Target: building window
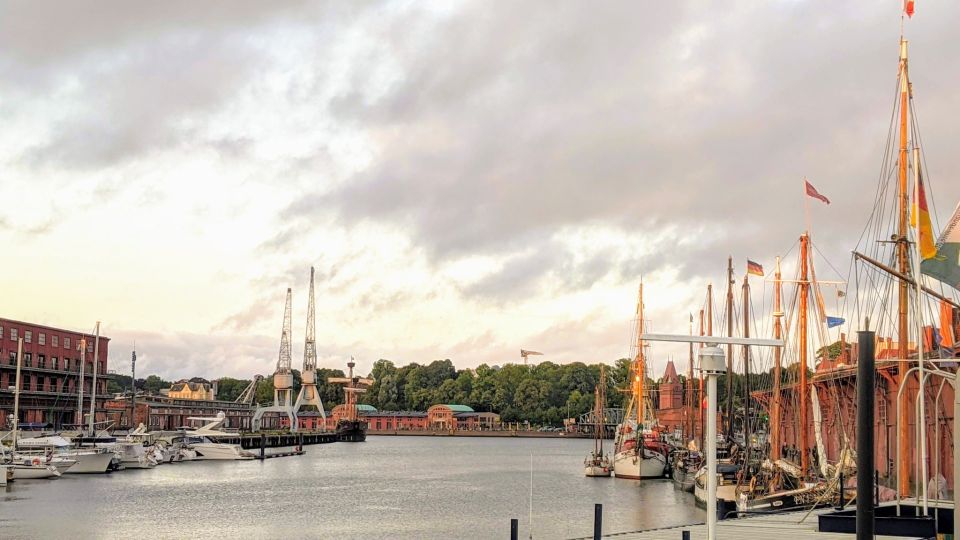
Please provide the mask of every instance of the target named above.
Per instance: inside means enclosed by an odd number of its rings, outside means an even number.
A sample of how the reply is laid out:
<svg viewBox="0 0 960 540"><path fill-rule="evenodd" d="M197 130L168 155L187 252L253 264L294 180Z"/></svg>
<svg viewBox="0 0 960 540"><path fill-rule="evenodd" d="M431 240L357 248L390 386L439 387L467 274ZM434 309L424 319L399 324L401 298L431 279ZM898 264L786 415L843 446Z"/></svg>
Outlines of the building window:
<svg viewBox="0 0 960 540"><path fill-rule="evenodd" d="M27 344L32 342L32 331L28 330L24 332L24 340Z"/></svg>
<svg viewBox="0 0 960 540"><path fill-rule="evenodd" d="M18 330L15 328L11 328L10 333L10 339L13 341L17 341L18 337Z"/></svg>
<svg viewBox="0 0 960 540"><path fill-rule="evenodd" d="M17 360L16 357L16 352L10 350L9 355L9 363L12 365L16 365Z"/></svg>
<svg viewBox="0 0 960 540"><path fill-rule="evenodd" d="M24 353L24 366L27 367L32 367L32 357L31 353Z"/></svg>
<svg viewBox="0 0 960 540"><path fill-rule="evenodd" d="M86 348L87 352L93 352L93 346L92 342L88 342Z"/></svg>
<svg viewBox="0 0 960 540"><path fill-rule="evenodd" d="M46 360L44 355L38 355L38 367L41 368L46 368Z"/></svg>
<svg viewBox="0 0 960 540"><path fill-rule="evenodd" d="M58 358L56 357L51 357L51 369L56 370L58 369Z"/></svg>
<svg viewBox="0 0 960 540"><path fill-rule="evenodd" d="M58 341L59 337L56 335L51 335L51 343L53 347L58 347L59 345Z"/></svg>
<svg viewBox="0 0 960 540"><path fill-rule="evenodd" d="M39 333L38 337L38 341L39 345L45 345L46 343L46 335L43 333Z"/></svg>
<svg viewBox="0 0 960 540"><path fill-rule="evenodd" d="M4 327L0 326L0 339L2 339L3 335L3 328Z"/></svg>
<svg viewBox="0 0 960 540"><path fill-rule="evenodd" d="M63 345L65 349L69 349L70 347L70 338L68 337L64 337L63 344Z"/></svg>

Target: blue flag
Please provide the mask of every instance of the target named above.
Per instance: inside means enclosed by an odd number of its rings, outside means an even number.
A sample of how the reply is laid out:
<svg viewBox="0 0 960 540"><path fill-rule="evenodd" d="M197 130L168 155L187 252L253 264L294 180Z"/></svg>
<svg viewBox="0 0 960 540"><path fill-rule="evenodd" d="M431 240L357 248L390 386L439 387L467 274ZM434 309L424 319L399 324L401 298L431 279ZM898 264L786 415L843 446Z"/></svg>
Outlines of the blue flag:
<svg viewBox="0 0 960 540"><path fill-rule="evenodd" d="M845 319L838 317L834 317L826 316L828 328L832 328L841 325L845 323Z"/></svg>

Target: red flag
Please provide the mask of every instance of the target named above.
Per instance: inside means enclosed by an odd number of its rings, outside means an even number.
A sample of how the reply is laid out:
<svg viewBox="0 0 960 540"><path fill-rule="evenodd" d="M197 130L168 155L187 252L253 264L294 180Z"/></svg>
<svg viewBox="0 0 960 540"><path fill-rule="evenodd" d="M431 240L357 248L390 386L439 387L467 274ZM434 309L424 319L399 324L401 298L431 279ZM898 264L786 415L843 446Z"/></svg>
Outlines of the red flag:
<svg viewBox="0 0 960 540"><path fill-rule="evenodd" d="M810 181L805 180L805 187L806 195L817 199L829 205L831 201L826 197L818 192L809 182Z"/></svg>
<svg viewBox="0 0 960 540"><path fill-rule="evenodd" d="M908 18L912 18L913 13L914 14L915 4L914 0L904 0L904 11Z"/></svg>

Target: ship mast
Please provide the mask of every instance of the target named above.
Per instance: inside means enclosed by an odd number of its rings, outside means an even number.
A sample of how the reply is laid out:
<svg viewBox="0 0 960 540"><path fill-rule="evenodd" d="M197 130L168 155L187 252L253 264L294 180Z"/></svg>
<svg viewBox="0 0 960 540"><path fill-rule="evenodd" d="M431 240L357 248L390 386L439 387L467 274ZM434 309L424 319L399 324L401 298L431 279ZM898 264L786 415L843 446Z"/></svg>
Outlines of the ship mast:
<svg viewBox="0 0 960 540"><path fill-rule="evenodd" d="M727 422L726 437L727 441L733 441L733 351L733 345L727 344L727 371L726 375L727 397ZM732 287L735 282L733 276L732 255L728 258L727 285L727 337L733 337L733 291Z"/></svg>
<svg viewBox="0 0 960 540"><path fill-rule="evenodd" d="M690 439L695 438L695 420L693 400L693 379L694 357L693 342L691 341L689 345L689 355L688 374L686 384L687 420L686 424L687 428L687 435ZM693 313L689 314L689 333L693 337Z"/></svg>
<svg viewBox="0 0 960 540"><path fill-rule="evenodd" d="M600 366L600 375L598 384L595 390L595 420L595 448L594 453L595 457L603 457L602 444L605 428L605 424L603 411L606 403L605 397L606 385L605 367L602 363Z"/></svg>
<svg viewBox="0 0 960 540"><path fill-rule="evenodd" d="M750 439L751 434L750 427L750 348L748 345L743 345L743 350L745 389L744 392L744 433L745 455L745 464L749 465L751 444ZM743 338L749 338L749 324L750 288L748 278L748 274L745 273L742 286L743 302Z"/></svg>
<svg viewBox="0 0 960 540"><path fill-rule="evenodd" d="M771 461L775 461L781 458L780 422L781 418L781 348L777 346L774 350L774 364L770 428ZM782 286L780 266L780 258L777 256L774 286L774 338L778 340L782 339L782 319L783 315L782 304Z"/></svg>
<svg viewBox="0 0 960 540"><path fill-rule="evenodd" d="M907 41L901 37L900 44L899 80L900 84L900 116L898 172L898 223L897 252L898 270L905 276L910 276L907 233L908 219L907 157L908 153L908 109L910 87L907 68ZM898 423L899 427L898 442L899 447L898 482L901 496L909 495L910 466L911 460L908 433L909 416L907 410L907 396L904 392L900 397ZM902 385L907 375L908 369L909 322L908 317L908 281L901 279L899 283L898 310L898 366L899 380Z"/></svg>
<svg viewBox="0 0 960 540"><path fill-rule="evenodd" d="M704 421L703 408L701 403L703 398L703 376L701 371L699 383L699 391L697 395L696 404L697 414L700 431L700 443L697 448L703 449L704 425ZM704 337L704 311L702 308L699 313L699 335ZM703 342L700 343L700 348L703 348ZM709 284L708 286L708 298L709 296Z"/></svg>
<svg viewBox="0 0 960 540"><path fill-rule="evenodd" d="M645 374L645 359L643 349L643 341L641 338L644 332L643 303L643 285L641 281L639 288L637 308L637 351L634 366L634 399L637 404L637 415L638 435L642 429L641 425L646 416L645 398L644 394Z"/></svg>
<svg viewBox="0 0 960 540"><path fill-rule="evenodd" d="M809 465L809 457L807 452L808 444L808 399L807 366L807 313L809 292L808 263L808 248L809 238L806 232L800 236L800 279L798 284L799 324L798 348L799 356L799 400L800 404L799 425L799 433L802 479L807 477Z"/></svg>

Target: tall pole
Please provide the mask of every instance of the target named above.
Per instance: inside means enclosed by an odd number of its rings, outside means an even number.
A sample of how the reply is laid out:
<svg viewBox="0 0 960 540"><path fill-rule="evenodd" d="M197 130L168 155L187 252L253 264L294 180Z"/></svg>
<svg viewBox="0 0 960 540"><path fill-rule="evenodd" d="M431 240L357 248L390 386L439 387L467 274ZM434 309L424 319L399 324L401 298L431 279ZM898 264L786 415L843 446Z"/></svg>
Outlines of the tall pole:
<svg viewBox="0 0 960 540"><path fill-rule="evenodd" d="M687 381L687 405L688 417L686 422L688 430L688 437L695 438L695 419L693 397L693 381L694 351L692 341L689 345L689 361ZM689 319L689 330L691 337L693 334L693 316L691 312Z"/></svg>
<svg viewBox="0 0 960 540"><path fill-rule="evenodd" d="M713 304L712 287L712 283L707 285L707 320L706 335L711 336L713 335Z"/></svg>
<svg viewBox="0 0 960 540"><path fill-rule="evenodd" d="M639 291L637 313L638 320L637 325L637 348L635 381L635 397L638 403L637 414L638 434L642 429L642 423L645 418L646 409L645 408L645 358L643 350L643 341L641 338L644 332L643 285L641 281Z"/></svg>
<svg viewBox="0 0 960 540"><path fill-rule="evenodd" d="M805 233L800 236L800 262L801 272L798 286L799 320L798 352L799 360L799 400L800 404L799 425L799 434L802 478L806 479L809 467L808 444L808 402L809 396L807 384L807 366L808 362L807 353L808 346L807 341L807 313L809 292L808 269L808 248L809 236Z"/></svg>
<svg viewBox="0 0 960 540"><path fill-rule="evenodd" d="M744 432L745 454L745 465L749 467L751 445L750 412L750 392L751 388L750 383L750 349L749 345L743 345L743 352L745 382L744 399ZM743 297L742 301L743 321L743 338L750 338L749 328L750 286L749 288L748 273L744 275L742 290Z"/></svg>
<svg viewBox="0 0 960 540"><path fill-rule="evenodd" d="M919 479L922 505L924 515L928 515L927 479L928 479L926 418L925 395L926 378L924 371L924 355L923 322L918 308L916 322L918 330L918 379L920 383L918 401L919 435L918 442L919 446L920 474ZM916 207L917 232L915 246L916 263L915 268L919 270L921 262L920 243L920 219L919 214L920 188L920 149L914 145L913 151L914 173L914 184ZM918 272L916 281L915 297L919 307L921 300L921 283L922 277Z"/></svg>
<svg viewBox="0 0 960 540"><path fill-rule="evenodd" d="M723 350L718 347L712 346L700 349L700 361L701 369L707 380L707 424L705 437L707 470L706 480L707 484L706 519L708 540L716 540L717 514L717 457L716 453L717 441L717 376L725 371Z"/></svg>
<svg viewBox="0 0 960 540"><path fill-rule="evenodd" d="M874 460L874 425L875 361L875 333L867 330L858 332L857 415L857 482L856 527L857 540L872 540L874 536L874 520L873 489L875 465Z"/></svg>
<svg viewBox="0 0 960 540"><path fill-rule="evenodd" d="M782 443L780 438L781 426L781 375L782 348L774 348L774 365L770 427L771 458L774 462L781 458L781 449ZM782 324L783 313L782 306L782 286L780 264L780 258L777 256L774 289L774 339L782 339Z"/></svg>
<svg viewBox="0 0 960 540"><path fill-rule="evenodd" d="M898 175L899 194L898 198L899 208L897 251L898 270L905 275L910 275L907 233L908 218L907 159L908 134L909 84L907 65L907 41L901 38L899 74L900 84L900 115ZM911 454L908 433L909 418L907 408L908 399L906 393L901 392L899 407L899 421L898 445L900 458L898 465L898 487L901 496L909 496ZM898 301L898 371L901 385L905 384L909 367L908 362L909 327L908 322L908 282L900 279Z"/></svg>
<svg viewBox="0 0 960 540"><path fill-rule="evenodd" d="M17 357L17 361L15 379L14 408L13 421L13 443L11 451L16 452L18 431L19 413L19 401L21 386L21 374L23 337L18 338Z"/></svg>
<svg viewBox="0 0 960 540"><path fill-rule="evenodd" d="M86 338L82 337L79 344L80 354L80 362L79 381L77 419L76 423L80 431L82 431L83 425L83 397L84 391L83 386L84 380L85 360Z"/></svg>
<svg viewBox="0 0 960 540"><path fill-rule="evenodd" d="M100 323L98 320L95 327L94 359L93 360L93 373L90 406L90 412L88 428L91 435L94 435L95 419L96 388L99 356L99 337Z"/></svg>
<svg viewBox="0 0 960 540"><path fill-rule="evenodd" d="M704 417L702 402L704 395L704 376L702 371L701 371L699 383L699 391L696 398L700 433L700 443L697 447L702 451L704 448L704 438L705 434ZM704 336L704 310L700 309L700 320L699 333L701 337ZM705 346L701 341L700 346L700 350ZM709 296L709 284L708 286L708 298Z"/></svg>
<svg viewBox="0 0 960 540"><path fill-rule="evenodd" d="M733 441L733 351L733 345L727 344L727 362L726 377L727 403L726 412L727 416L726 437L727 441ZM735 282L733 277L732 256L728 258L727 285L727 337L733 337L733 286Z"/></svg>
<svg viewBox="0 0 960 540"><path fill-rule="evenodd" d="M131 354L131 376L132 380L131 411L131 416L130 427L135 428L137 427L136 420L136 388L135 377L136 355L135 347Z"/></svg>

